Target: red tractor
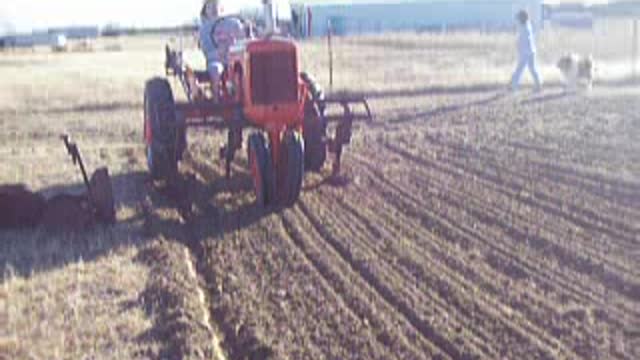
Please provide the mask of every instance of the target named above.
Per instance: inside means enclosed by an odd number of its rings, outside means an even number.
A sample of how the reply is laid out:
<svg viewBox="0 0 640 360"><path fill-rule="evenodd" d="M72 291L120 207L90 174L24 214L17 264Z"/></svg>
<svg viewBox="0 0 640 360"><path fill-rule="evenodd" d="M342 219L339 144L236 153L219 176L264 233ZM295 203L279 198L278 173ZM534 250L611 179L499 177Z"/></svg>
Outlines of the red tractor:
<svg viewBox="0 0 640 360"><path fill-rule="evenodd" d="M344 146L350 143L353 120L362 118L371 119L368 103L361 97L325 97L311 76L300 71L298 46L293 40L272 34L261 38L250 37L235 44L229 51L229 60L223 72L216 103L211 92L210 77L206 71L194 71L182 61L182 53L167 46L165 66L167 76L177 76L185 92L188 102L175 102L169 80L157 77L146 82L144 98L144 137L150 174L157 179L169 179L177 173L178 164L187 146L186 131L187 127L210 127L227 131L227 141L219 152L226 165L226 177L230 176L231 164L237 150L241 149L244 129L253 129L248 138L248 160L258 206L291 206L299 197L305 171L319 171L324 165L328 152L335 154L333 175L339 174L341 154ZM353 103L364 104L366 115L357 117L350 109ZM342 115L326 116L324 111L331 105L341 105ZM327 136L329 122L336 122L334 137Z"/></svg>

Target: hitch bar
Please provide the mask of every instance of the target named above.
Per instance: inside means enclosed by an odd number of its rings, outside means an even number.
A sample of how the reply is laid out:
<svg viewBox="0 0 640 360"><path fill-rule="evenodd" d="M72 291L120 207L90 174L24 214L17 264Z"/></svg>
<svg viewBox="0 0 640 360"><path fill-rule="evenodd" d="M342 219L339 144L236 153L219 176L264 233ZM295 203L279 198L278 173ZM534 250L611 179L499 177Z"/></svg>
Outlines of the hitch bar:
<svg viewBox="0 0 640 360"><path fill-rule="evenodd" d="M87 189L88 196L91 198L91 188L89 180L84 166L83 161L78 148L74 141L72 142L68 134L64 134L59 137L63 141L68 153L71 157L74 165L78 164L80 168L83 178L84 183Z"/></svg>
<svg viewBox="0 0 640 360"><path fill-rule="evenodd" d="M343 108L344 116L335 115L325 116L325 119L330 122L340 121L345 116L349 113L351 114L353 120L365 120L370 123L374 120L368 103L364 96L346 95L331 95L316 101L321 108L326 108L327 105L339 105ZM364 115L358 114L353 114L351 107L352 104L362 104L366 112Z"/></svg>

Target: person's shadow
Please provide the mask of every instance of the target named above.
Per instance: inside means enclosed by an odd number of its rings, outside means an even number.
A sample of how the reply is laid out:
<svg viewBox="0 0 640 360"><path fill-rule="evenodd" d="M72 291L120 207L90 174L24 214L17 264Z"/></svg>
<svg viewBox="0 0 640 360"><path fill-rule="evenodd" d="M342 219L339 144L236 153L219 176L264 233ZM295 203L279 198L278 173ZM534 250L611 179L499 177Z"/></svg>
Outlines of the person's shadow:
<svg viewBox="0 0 640 360"><path fill-rule="evenodd" d="M531 97L520 102L521 105L529 105L547 102L564 98L575 95L571 93L563 90L564 91L557 92L541 95L535 95Z"/></svg>

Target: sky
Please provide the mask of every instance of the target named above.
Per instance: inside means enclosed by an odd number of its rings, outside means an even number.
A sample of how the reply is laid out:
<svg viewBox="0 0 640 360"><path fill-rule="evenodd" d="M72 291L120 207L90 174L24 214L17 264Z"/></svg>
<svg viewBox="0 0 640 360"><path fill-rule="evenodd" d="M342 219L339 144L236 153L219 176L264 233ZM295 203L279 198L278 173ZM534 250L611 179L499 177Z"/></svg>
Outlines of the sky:
<svg viewBox="0 0 640 360"><path fill-rule="evenodd" d="M0 35L13 31L22 32L29 32L34 29L45 29L51 27L73 25L97 25L101 26L110 23L115 23L125 26L135 26L139 27L179 25L197 17L202 4L202 0L60 0L53 1L45 0L1 0L0 5ZM227 0L236 5L247 3L254 3L260 0ZM373 0L338 0L346 3L370 2ZM297 0L297 2L322 3L328 0ZM556 2L574 2L582 0L550 0ZM603 0L583 0L599 2ZM398 2L393 0L389 2Z"/></svg>
<svg viewBox="0 0 640 360"><path fill-rule="evenodd" d="M54 1L32 0L1 0L0 5L0 32L4 28L13 27L18 31L29 31L34 28L44 28L67 25L102 25L112 22L124 25L151 26L166 24L181 24L197 16L201 5L201 0L58 0Z"/></svg>

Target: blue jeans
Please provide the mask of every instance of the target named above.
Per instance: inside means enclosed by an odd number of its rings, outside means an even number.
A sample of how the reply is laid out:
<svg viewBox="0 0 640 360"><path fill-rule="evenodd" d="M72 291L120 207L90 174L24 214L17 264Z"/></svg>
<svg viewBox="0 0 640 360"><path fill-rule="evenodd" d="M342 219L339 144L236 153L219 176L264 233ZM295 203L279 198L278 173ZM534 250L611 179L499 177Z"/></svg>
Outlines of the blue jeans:
<svg viewBox="0 0 640 360"><path fill-rule="evenodd" d="M527 67L535 82L536 88L540 89L541 85L541 81L536 62L536 53L532 53L527 55L520 55L516 69L512 77L511 84L512 90L518 90L519 84L522 74Z"/></svg>

